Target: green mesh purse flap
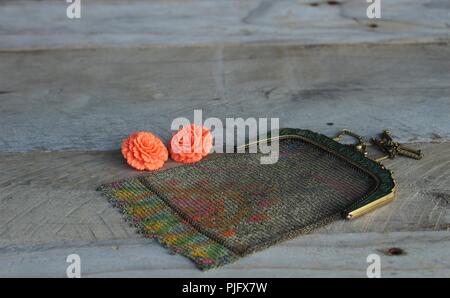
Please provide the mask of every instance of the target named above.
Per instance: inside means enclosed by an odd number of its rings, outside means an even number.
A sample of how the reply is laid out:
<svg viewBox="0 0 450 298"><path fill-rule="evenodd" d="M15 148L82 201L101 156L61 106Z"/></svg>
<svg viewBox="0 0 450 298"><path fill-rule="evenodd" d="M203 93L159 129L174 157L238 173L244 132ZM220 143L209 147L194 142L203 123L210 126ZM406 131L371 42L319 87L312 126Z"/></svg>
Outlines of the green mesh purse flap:
<svg viewBox="0 0 450 298"><path fill-rule="evenodd" d="M323 135L306 130L292 129L280 129L279 134L279 158L275 164L260 164L261 153L213 154L195 165L184 165L152 173L146 176L103 185L99 188L109 199L144 236L154 238L174 252L183 254L195 262L200 269L207 269L223 265L255 251L268 247L280 241L304 234L338 219L356 217L393 199L395 185L390 172L378 163L367 158L362 154Z"/></svg>

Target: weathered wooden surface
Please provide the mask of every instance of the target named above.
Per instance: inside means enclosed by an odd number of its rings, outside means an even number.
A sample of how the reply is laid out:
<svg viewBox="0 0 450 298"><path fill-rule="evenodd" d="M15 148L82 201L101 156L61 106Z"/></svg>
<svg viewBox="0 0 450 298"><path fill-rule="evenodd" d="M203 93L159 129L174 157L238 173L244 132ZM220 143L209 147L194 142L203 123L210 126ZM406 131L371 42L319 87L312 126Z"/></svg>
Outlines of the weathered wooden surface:
<svg viewBox="0 0 450 298"><path fill-rule="evenodd" d="M0 276L65 276L65 258L70 253L79 253L82 258L82 276L156 276L237 277L346 276L365 277L367 254L376 253L382 256L382 276L450 276L449 254L450 200L450 46L450 6L447 0L382 0L382 20L372 21L365 18L366 2L358 0L340 1L336 6L320 1L181 1L104 1L100 0L82 1L82 20L68 20L65 15L66 3L62 1L0 1ZM171 255L154 241L141 239L95 189L100 184L141 174L128 168L117 150L122 139L133 130L150 130L168 141L172 119L180 116L192 118L194 109L202 109L205 117L279 117L281 126L307 128L330 135L345 127L371 137L388 127L398 139L424 149L425 157L420 162L403 158L384 163L394 171L399 187L397 199L388 205L354 221L340 221L304 237L299 237L243 259L222 269L201 273L184 257ZM401 247L407 254L389 257L383 253L388 247Z"/></svg>
<svg viewBox="0 0 450 298"><path fill-rule="evenodd" d="M65 50L25 52L0 52L0 68L4 74L0 80L0 97L2 104L0 108L0 151L52 150L105 150L118 149L120 140L136 129L152 131L167 140L171 136L170 125L175 117L186 117L193 119L193 109L202 109L204 117L220 117L223 121L227 117L279 117L281 127L307 128L331 134L345 127L367 136L373 136L385 128L391 129L400 141L411 142L438 140L450 140L450 48L447 43L420 45L343 45L310 47L281 45L267 46L200 47L178 48Z"/></svg>
<svg viewBox="0 0 450 298"><path fill-rule="evenodd" d="M3 1L0 5L0 84L0 151L59 150L117 150L120 141L133 130L150 130L167 140L171 134L168 128L175 117L193 117L193 109L202 109L205 117L278 117L282 126L309 128L330 134L345 126L367 136L372 136L387 126L404 142L450 140L450 88L449 5L445 0L419 1L383 1L383 17L378 28L368 28L364 1L342 1L336 6L319 0L317 8L310 6L311 1L98 1L82 1L82 20L70 20L65 17L66 2L47 1Z"/></svg>
<svg viewBox="0 0 450 298"><path fill-rule="evenodd" d="M312 235L298 238L245 258L222 269L201 273L184 257L171 255L154 241L141 239L134 231L95 189L99 184L139 175L124 163L118 151L106 152L54 152L4 153L0 155L0 276L64 276L66 266L65 259L68 254L77 253L82 257L83 276L196 276L200 277L217 276L225 277L248 276L256 277L333 276L365 277L367 254L379 253L382 258L383 276L450 276L449 257L450 217L449 206L450 190L448 181L450 176L450 143L435 144L413 144L425 151L424 160L418 161L402 158L384 163L394 171L399 187L396 201L354 221L340 221L317 231ZM394 257L383 255L382 251L390 247L400 247L406 251L407 255ZM169 162L168 167L176 165Z"/></svg>
<svg viewBox="0 0 450 298"><path fill-rule="evenodd" d="M78 253L81 259L81 277L88 277L239 277L352 277L365 278L368 265L367 258L370 254L379 254L381 262L381 277L450 277L450 232L440 232L402 232L381 234L370 233L317 235L309 235L291 240L254 254L224 267L204 272L198 271L190 261L179 255L169 255L166 250L153 241L140 239L61 243L51 243L41 246L13 246L0 249L0 277L66 277L66 259L69 254ZM403 248L403 255L386 255L386 250L393 247Z"/></svg>
<svg viewBox="0 0 450 298"><path fill-rule="evenodd" d="M69 20L66 16L66 2L57 0L31 1L17 1L2 1L0 12L0 48L8 49L53 48L77 48L114 46L122 47L156 45L194 45L220 43L286 42L300 44L324 44L374 42L410 42L414 43L436 41L449 38L450 28L450 6L448 0L382 0L382 19L374 21L367 18L366 11L368 5L366 1L356 0L337 1L337 5L331 5L323 0L299 0L295 1L251 0L242 1L214 0L189 1L179 0L161 0L157 1L135 0L131 1L113 0L96 0L82 1L81 20ZM375 28L369 26L374 23L379 26ZM320 4L313 7L311 3Z"/></svg>

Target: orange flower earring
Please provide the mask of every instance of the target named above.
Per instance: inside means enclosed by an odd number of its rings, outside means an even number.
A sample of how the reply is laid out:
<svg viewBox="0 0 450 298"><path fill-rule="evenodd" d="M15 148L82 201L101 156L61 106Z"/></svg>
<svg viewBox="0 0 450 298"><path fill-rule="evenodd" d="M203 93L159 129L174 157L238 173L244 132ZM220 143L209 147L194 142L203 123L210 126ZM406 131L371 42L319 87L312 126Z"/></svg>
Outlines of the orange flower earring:
<svg viewBox="0 0 450 298"><path fill-rule="evenodd" d="M191 124L180 129L171 139L168 147L171 158L177 162L186 163L194 163L199 161L211 151L213 144L213 140L212 135L207 128L193 124Z"/></svg>
<svg viewBox="0 0 450 298"><path fill-rule="evenodd" d="M122 142L121 149L122 154L130 166L139 170L147 170L151 171L159 169L164 165L164 163L168 158L168 150L160 139L151 133L147 132L135 132Z"/></svg>
<svg viewBox="0 0 450 298"><path fill-rule="evenodd" d="M191 124L180 129L172 138L169 143L169 151L160 139L151 133L147 132L136 132L132 134L122 142L121 148L122 156L126 159L128 164L135 169L153 171L162 168L165 162L168 158L169 152L172 159L178 162L185 163L194 163L199 161L211 151L213 144L213 136L207 128Z"/></svg>

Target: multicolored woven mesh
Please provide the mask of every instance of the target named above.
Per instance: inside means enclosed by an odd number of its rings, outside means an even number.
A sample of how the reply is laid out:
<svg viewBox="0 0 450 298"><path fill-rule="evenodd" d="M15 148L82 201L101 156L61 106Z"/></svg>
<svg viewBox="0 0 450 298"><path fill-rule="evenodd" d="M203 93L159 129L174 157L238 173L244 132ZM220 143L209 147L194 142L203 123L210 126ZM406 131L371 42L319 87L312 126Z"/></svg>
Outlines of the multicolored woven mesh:
<svg viewBox="0 0 450 298"><path fill-rule="evenodd" d="M144 236L155 238L173 252L181 254L193 260L200 269L208 269L229 263L241 257L279 242L313 230L340 218L347 209L368 198L380 189L380 179L367 169L369 164L364 165L358 153L353 161L349 159L354 152L337 152L330 146L322 146L304 136L305 131L296 130L297 135L303 137L280 139L280 156L277 164L265 165L260 163L261 153L249 154L223 154L211 156L196 164L180 166L141 177L104 185L99 188L109 199ZM349 150L343 145L336 143L336 149ZM327 138L326 142L335 142Z"/></svg>

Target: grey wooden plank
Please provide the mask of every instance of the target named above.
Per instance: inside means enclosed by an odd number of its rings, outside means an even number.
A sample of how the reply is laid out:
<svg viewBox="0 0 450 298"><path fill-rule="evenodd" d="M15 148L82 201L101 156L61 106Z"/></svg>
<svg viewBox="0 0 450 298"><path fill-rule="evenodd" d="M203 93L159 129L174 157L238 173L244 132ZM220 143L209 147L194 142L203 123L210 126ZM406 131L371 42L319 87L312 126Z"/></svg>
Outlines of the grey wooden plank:
<svg viewBox="0 0 450 298"><path fill-rule="evenodd" d="M329 134L344 126L370 137L388 125L402 142L450 141L449 105L450 85L449 32L450 6L446 0L383 1L383 17L373 29L365 15L366 2L354 0L343 1L338 5L309 6L308 1L129 1L83 1L83 18L79 21L66 20L64 1L0 1L0 91L0 151L61 150L116 150L121 139L133 130L144 129L154 131L168 141L171 119L180 116L192 117L193 108L202 108L206 117L279 117L283 126L308 128ZM427 154L422 161L400 159L384 163L395 172L399 187L397 199L391 204L354 221L340 221L306 236L286 242L218 270L202 273L183 257L170 255L154 241L141 239L94 189L101 183L138 175L125 165L117 151L0 153L0 276L64 276L68 253L80 253L83 264L83 275L88 277L117 276L253 277L342 276L365 277L367 254L378 253L382 258L383 276L402 276L449 277L449 176L450 144L417 143ZM394 246L404 248L406 255L386 256L383 250Z"/></svg>
<svg viewBox="0 0 450 298"><path fill-rule="evenodd" d="M146 1L142 0L124 1L98 0L82 1L81 20L67 20L65 1L48 0L40 1L1 1L0 6L0 48L7 49L64 48L78 48L112 46L124 47L154 45L191 45L221 43L290 42L305 44L349 43L372 42L427 42L448 39L450 12L448 1L444 0L423 1L419 0L382 0L382 20L370 21L366 16L367 2L358 0L348 0L338 1L338 5L328 5L326 1L301 0L297 1L277 1L257 0L237 1L197 0L193 1L173 0ZM374 23L378 24L377 29L369 26ZM312 1L321 5L312 7Z"/></svg>
<svg viewBox="0 0 450 298"><path fill-rule="evenodd" d="M202 109L204 117L217 117L223 120L228 117L279 117L281 126L307 128L330 134L336 133L339 128L345 127L370 137L386 128L391 129L399 140L406 142L450 140L450 48L447 43L414 45L341 45L315 46L263 45L129 49L63 50L20 52L0 52L0 68L5 75L0 76L0 151L59 150L109 150L118 148L120 140L135 130L150 130L167 140L171 136L170 125L175 117L186 117L193 119L193 109Z"/></svg>
<svg viewBox="0 0 450 298"><path fill-rule="evenodd" d="M0 153L0 233L0 247L25 244L34 245L66 241L97 241L121 239L139 239L135 232L95 189L101 184L144 174L128 167L118 151L104 152L58 152ZM385 165L394 171L398 186L397 198L392 203L358 219L351 221L339 221L315 232L320 234L411 231L447 231L450 227L449 197L450 157L450 142L439 144L415 144L425 152L425 157L419 161L402 158L392 161L386 161ZM176 166L175 162L169 162L166 167Z"/></svg>
<svg viewBox="0 0 450 298"><path fill-rule="evenodd" d="M66 277L66 259L69 254L77 253L81 259L81 277L258 277L355 277L366 278L367 258L369 254L379 254L381 262L381 277L450 277L450 233L446 231L433 232L362 233L352 234L308 235L285 242L239 260L224 267L204 272L197 270L189 260L179 255L170 255L153 240L126 240L86 242L73 242L61 244L48 244L44 246L15 246L0 249L0 277ZM385 253L391 247L397 247L403 249L403 254L393 256Z"/></svg>

